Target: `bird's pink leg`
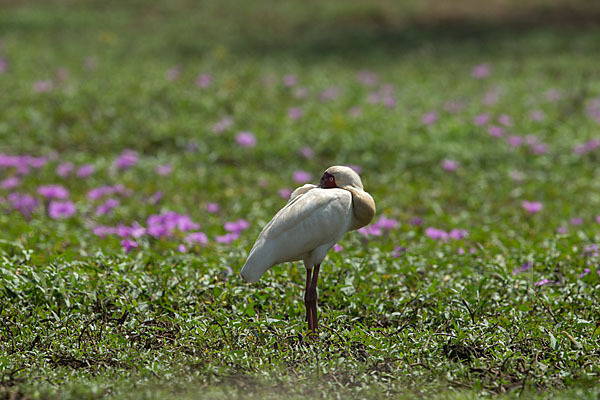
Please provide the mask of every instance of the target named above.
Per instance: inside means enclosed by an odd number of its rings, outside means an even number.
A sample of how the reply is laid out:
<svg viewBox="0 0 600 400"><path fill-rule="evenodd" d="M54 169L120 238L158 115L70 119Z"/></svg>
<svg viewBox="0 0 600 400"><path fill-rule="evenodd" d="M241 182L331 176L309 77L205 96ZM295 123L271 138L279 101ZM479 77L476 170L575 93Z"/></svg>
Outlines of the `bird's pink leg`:
<svg viewBox="0 0 600 400"><path fill-rule="evenodd" d="M309 326L309 330L314 331L313 325L313 320L311 315L312 311L310 296L310 289L312 278L311 280L312 274L312 269L307 269L307 274L305 292L304 300L306 309L306 320Z"/></svg>
<svg viewBox="0 0 600 400"><path fill-rule="evenodd" d="M318 327L317 306L317 284L318 276L320 268L320 264L316 264L314 268L311 280L310 288L309 293L309 297L311 309L312 309L310 315L312 318L312 325L309 321L309 329L314 333L316 333Z"/></svg>

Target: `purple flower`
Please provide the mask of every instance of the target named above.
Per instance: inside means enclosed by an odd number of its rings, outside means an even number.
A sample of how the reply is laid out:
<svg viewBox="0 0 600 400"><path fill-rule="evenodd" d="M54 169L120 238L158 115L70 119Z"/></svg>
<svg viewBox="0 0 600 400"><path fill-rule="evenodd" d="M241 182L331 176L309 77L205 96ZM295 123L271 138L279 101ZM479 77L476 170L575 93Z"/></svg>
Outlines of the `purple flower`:
<svg viewBox="0 0 600 400"><path fill-rule="evenodd" d="M491 73L491 65L487 63L483 63L485 64L480 64L473 67L472 66L471 72L471 76L477 79L482 79L488 77Z"/></svg>
<svg viewBox="0 0 600 400"><path fill-rule="evenodd" d="M195 83L199 88L206 88L212 85L213 80L211 75L204 73L197 76Z"/></svg>
<svg viewBox="0 0 600 400"><path fill-rule="evenodd" d="M15 210L19 211L24 216L28 218L34 212L38 205L38 200L31 196L27 194L21 194L16 192L8 195L7 199L11 204Z"/></svg>
<svg viewBox="0 0 600 400"><path fill-rule="evenodd" d="M247 229L250 225L246 220L242 219L238 219L237 221L233 222L226 222L224 225L225 230L229 232L234 232L239 233L242 231Z"/></svg>
<svg viewBox="0 0 600 400"><path fill-rule="evenodd" d="M89 190L87 194L88 199L97 200L101 198L106 195L110 195L119 194L124 196L128 196L131 194L131 190L126 188L123 184L119 184L112 186L103 186Z"/></svg>
<svg viewBox="0 0 600 400"><path fill-rule="evenodd" d="M107 214L120 204L120 202L118 199L110 198L105 200L105 202L96 208L95 213L97 215L103 215Z"/></svg>
<svg viewBox="0 0 600 400"><path fill-rule="evenodd" d="M282 189L281 188L278 192L279 196L284 199L289 199L292 193L292 189L286 188Z"/></svg>
<svg viewBox="0 0 600 400"><path fill-rule="evenodd" d="M181 72L181 68L178 66L174 66L166 71L165 76L165 77L168 81L172 81L176 80L179 77Z"/></svg>
<svg viewBox="0 0 600 400"><path fill-rule="evenodd" d="M346 166L350 168L355 172L358 174L361 174L363 170L363 168L361 166L357 165L346 164Z"/></svg>
<svg viewBox="0 0 600 400"><path fill-rule="evenodd" d="M107 237L105 236L116 234L116 230L114 227L99 225L93 228L93 233L97 236L103 238Z"/></svg>
<svg viewBox="0 0 600 400"><path fill-rule="evenodd" d="M149 197L148 202L151 204L155 205L159 203L162 198L163 198L164 194L162 191L156 191Z"/></svg>
<svg viewBox="0 0 600 400"><path fill-rule="evenodd" d="M583 272L579 274L579 277L580 279L590 274L591 270L589 268L585 268Z"/></svg>
<svg viewBox="0 0 600 400"><path fill-rule="evenodd" d="M358 232L364 236L381 236L383 233L381 227L374 225L376 224L372 224L361 228L356 232Z"/></svg>
<svg viewBox="0 0 600 400"><path fill-rule="evenodd" d="M596 222L600 224L600 215L596 215L595 218Z"/></svg>
<svg viewBox="0 0 600 400"><path fill-rule="evenodd" d="M444 241L448 239L448 234L446 231L439 229L431 227L428 227L425 232L426 236L434 240L440 240Z"/></svg>
<svg viewBox="0 0 600 400"><path fill-rule="evenodd" d="M538 212L543 208L543 204L541 202L537 202L537 201L532 202L525 200L524 199L521 204L524 209L530 214L534 214Z"/></svg>
<svg viewBox="0 0 600 400"><path fill-rule="evenodd" d="M570 219L570 223L575 226L577 226L582 225L583 221L583 219L579 217L574 217Z"/></svg>
<svg viewBox="0 0 600 400"><path fill-rule="evenodd" d="M557 231L558 234L567 234L568 232L568 228L565 226L561 226L559 227L558 227L556 231Z"/></svg>
<svg viewBox="0 0 600 400"><path fill-rule="evenodd" d="M51 80L39 80L35 82L34 83L33 88L35 92L40 93L47 92L53 89L53 84Z"/></svg>
<svg viewBox="0 0 600 400"><path fill-rule="evenodd" d="M422 116L421 121L422 124L426 125L430 125L434 123L438 120L438 116L437 112L431 111L433 112L429 112Z"/></svg>
<svg viewBox="0 0 600 400"><path fill-rule="evenodd" d="M544 112L540 110L532 110L530 114L530 116L531 120L539 122L540 121L544 120L546 116Z"/></svg>
<svg viewBox="0 0 600 400"><path fill-rule="evenodd" d="M557 283L556 281L552 281L548 279L543 279L539 281L534 283L534 286L539 287L543 286Z"/></svg>
<svg viewBox="0 0 600 400"><path fill-rule="evenodd" d="M314 155L314 152L311 147L307 146L305 146L300 149L300 154L307 159L311 159Z"/></svg>
<svg viewBox="0 0 600 400"><path fill-rule="evenodd" d="M513 125L512 119L509 115L503 114L498 117L498 122L502 125L509 127Z"/></svg>
<svg viewBox="0 0 600 400"><path fill-rule="evenodd" d="M441 161L441 165L444 170L452 172L457 170L459 166L459 164L457 161L449 159L445 159Z"/></svg>
<svg viewBox="0 0 600 400"><path fill-rule="evenodd" d="M489 106L494 104L498 101L500 93L499 90L495 89L485 93L483 99L482 98L482 103Z"/></svg>
<svg viewBox="0 0 600 400"><path fill-rule="evenodd" d="M463 229L452 229L448 234L449 237L455 240L457 240L465 238L467 235L468 237L468 231Z"/></svg>
<svg viewBox="0 0 600 400"><path fill-rule="evenodd" d="M366 70L362 70L357 73L357 80L362 84L366 86L374 86L378 83L379 79L378 75L376 73Z"/></svg>
<svg viewBox="0 0 600 400"><path fill-rule="evenodd" d="M178 213L171 211L167 211L161 214L152 214L147 219L147 231L149 235L156 237L171 236L176 229L183 232L193 230L199 229L200 225L192 221L188 215Z"/></svg>
<svg viewBox="0 0 600 400"><path fill-rule="evenodd" d="M407 252L407 248L406 248L402 246L396 246L393 251L392 255L394 258L398 258L400 256L404 253Z"/></svg>
<svg viewBox="0 0 600 400"><path fill-rule="evenodd" d="M381 216L373 225L381 229L389 230L392 229L397 228L399 224L397 220L385 217L386 216Z"/></svg>
<svg viewBox="0 0 600 400"><path fill-rule="evenodd" d="M530 148L533 154L539 155L544 154L546 154L548 150L548 145L544 143L536 143L538 144L531 145Z"/></svg>
<svg viewBox="0 0 600 400"><path fill-rule="evenodd" d="M297 78L295 75L291 75L291 74L283 77L283 85L287 87L292 87L296 85L297 83Z"/></svg>
<svg viewBox="0 0 600 400"><path fill-rule="evenodd" d="M583 255L587 257L594 257L598 256L599 252L599 246L595 244L591 244L583 247Z"/></svg>
<svg viewBox="0 0 600 400"><path fill-rule="evenodd" d="M483 113L485 114L480 114L476 116L475 116L473 121L475 125L480 126L487 124L490 120L490 115L487 113Z"/></svg>
<svg viewBox="0 0 600 400"><path fill-rule="evenodd" d="M561 92L557 89L551 89L547 91L546 90L545 96L547 101L551 102L555 102L559 100L562 96L561 97Z"/></svg>
<svg viewBox="0 0 600 400"><path fill-rule="evenodd" d="M182 253L186 253L187 252L187 248L184 244L180 244L177 246L177 250Z"/></svg>
<svg viewBox="0 0 600 400"><path fill-rule="evenodd" d="M299 183L304 183L309 182L312 178L311 174L305 171L301 170L295 170L293 174L293 178L294 182Z"/></svg>
<svg viewBox="0 0 600 400"><path fill-rule="evenodd" d="M124 249L126 253L128 253L133 249L137 248L138 247L138 243L128 238L126 238L120 242L121 245Z"/></svg>
<svg viewBox="0 0 600 400"><path fill-rule="evenodd" d="M20 178L16 176L12 176L0 181L0 189L13 189L19 186L21 182Z"/></svg>
<svg viewBox="0 0 600 400"><path fill-rule="evenodd" d="M207 212L211 213L215 213L219 212L220 208L219 204L214 202L212 203L208 203L206 206L206 208Z"/></svg>
<svg viewBox="0 0 600 400"><path fill-rule="evenodd" d="M157 174L165 176L171 174L171 173L173 169L171 164L165 164L163 165L158 165L155 170Z"/></svg>
<svg viewBox="0 0 600 400"><path fill-rule="evenodd" d="M213 126L213 132L217 134L219 134L223 132L232 126L233 126L234 121L232 117L228 116L225 116L222 118Z"/></svg>
<svg viewBox="0 0 600 400"><path fill-rule="evenodd" d="M595 150L599 147L600 143L600 141L596 139L592 139L582 144L578 145L575 146L573 150L575 154L582 155Z"/></svg>
<svg viewBox="0 0 600 400"><path fill-rule="evenodd" d="M239 233L237 232L231 232L233 233L228 233L224 235L220 235L215 237L215 242L217 243L228 244L234 241L239 237Z"/></svg>
<svg viewBox="0 0 600 400"><path fill-rule="evenodd" d="M298 107L292 107L288 109L287 114L289 118L293 120L297 120L301 118L303 114L302 109Z"/></svg>
<svg viewBox="0 0 600 400"><path fill-rule="evenodd" d="M409 222L410 224L415 226L419 226L423 224L423 219L419 217L412 217Z"/></svg>
<svg viewBox="0 0 600 400"><path fill-rule="evenodd" d="M513 135L512 135L507 138L507 140L508 144L513 147L517 147L521 146L523 142L523 138L521 136Z"/></svg>
<svg viewBox="0 0 600 400"><path fill-rule="evenodd" d="M78 168L77 173L76 173L79 178L85 178L93 174L95 170L93 165L91 164L84 164Z"/></svg>
<svg viewBox="0 0 600 400"><path fill-rule="evenodd" d="M121 170L127 169L137 164L138 162L138 156L136 152L132 150L126 149L119 156L115 161L114 164L115 167Z"/></svg>
<svg viewBox="0 0 600 400"><path fill-rule="evenodd" d="M339 95L341 90L337 87L329 87L321 92L319 96L320 100L323 101L328 101L336 99Z"/></svg>
<svg viewBox="0 0 600 400"><path fill-rule="evenodd" d="M58 165L56 169L56 172L59 176L64 177L68 176L74 169L74 164L69 162L65 162Z"/></svg>
<svg viewBox="0 0 600 400"><path fill-rule="evenodd" d="M186 242L189 244L199 244L204 247L208 244L208 238L206 234L202 232L193 232L188 234L185 238Z"/></svg>
<svg viewBox="0 0 600 400"><path fill-rule="evenodd" d="M495 137L500 137L503 135L504 131L505 130L501 127L496 125L490 125L488 128L488 132L490 136Z"/></svg>
<svg viewBox="0 0 600 400"><path fill-rule="evenodd" d="M69 195L69 191L63 187L59 185L46 185L38 187L37 193L41 195L47 199L66 199Z"/></svg>
<svg viewBox="0 0 600 400"><path fill-rule="evenodd" d="M531 269L533 265L533 263L529 261L527 261L523 263L521 267L515 267L512 272L514 276L515 275L519 273L525 272Z"/></svg>
<svg viewBox="0 0 600 400"><path fill-rule="evenodd" d="M236 141L239 146L244 147L251 148L255 146L257 142L256 138L255 137L252 133L247 131L245 131L238 133L236 137Z"/></svg>
<svg viewBox="0 0 600 400"><path fill-rule="evenodd" d="M335 251L336 253L342 251L344 248L342 246L337 243L333 246L334 253Z"/></svg>
<svg viewBox="0 0 600 400"><path fill-rule="evenodd" d="M50 201L48 208L48 212L49 216L53 219L60 219L67 218L71 216L75 213L76 209L75 204L71 201Z"/></svg>

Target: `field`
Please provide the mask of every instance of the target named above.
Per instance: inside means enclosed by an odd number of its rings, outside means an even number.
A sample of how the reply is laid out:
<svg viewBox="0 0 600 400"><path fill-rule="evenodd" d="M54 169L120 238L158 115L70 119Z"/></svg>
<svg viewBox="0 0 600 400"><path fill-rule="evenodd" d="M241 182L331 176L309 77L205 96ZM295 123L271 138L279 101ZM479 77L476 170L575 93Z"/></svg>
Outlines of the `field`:
<svg viewBox="0 0 600 400"><path fill-rule="evenodd" d="M0 21L0 399L325 398L558 398L597 399L600 394L600 252L600 7L577 1L493 1L485 10L470 0L460 0L451 8L442 1L261 2L89 1L3 1ZM353 165L377 203L377 214L371 226L344 236L322 265L319 286L319 340L308 339L303 298L305 271L301 264L276 265L257 284L245 284L238 273L259 231L286 202L291 190L307 181L315 183L330 165Z"/></svg>

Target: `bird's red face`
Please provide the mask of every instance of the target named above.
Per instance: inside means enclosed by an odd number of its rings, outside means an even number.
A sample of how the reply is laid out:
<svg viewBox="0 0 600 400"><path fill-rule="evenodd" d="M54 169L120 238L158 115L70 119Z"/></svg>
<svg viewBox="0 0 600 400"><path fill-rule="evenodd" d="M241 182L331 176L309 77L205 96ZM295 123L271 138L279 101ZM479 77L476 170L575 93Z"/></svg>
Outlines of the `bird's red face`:
<svg viewBox="0 0 600 400"><path fill-rule="evenodd" d="M331 174L325 172L322 177L320 181L319 187L322 188L336 188L337 186L335 181L335 177Z"/></svg>

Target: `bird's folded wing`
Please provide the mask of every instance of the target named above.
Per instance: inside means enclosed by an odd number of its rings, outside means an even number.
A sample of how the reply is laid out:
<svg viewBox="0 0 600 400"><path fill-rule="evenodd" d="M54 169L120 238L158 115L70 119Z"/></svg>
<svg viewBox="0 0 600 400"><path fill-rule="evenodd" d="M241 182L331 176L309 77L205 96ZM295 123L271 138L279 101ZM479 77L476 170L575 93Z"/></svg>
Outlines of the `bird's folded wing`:
<svg viewBox="0 0 600 400"><path fill-rule="evenodd" d="M312 184L306 184L302 186L297 188L292 192L288 201L288 204L298 197L317 187L316 185Z"/></svg>
<svg viewBox="0 0 600 400"><path fill-rule="evenodd" d="M351 200L351 195L340 189L319 189L309 188L306 192L298 196L291 201L282 209L278 212L265 228L261 234L268 237L281 235L286 231L295 227L311 217L330 209L329 205L333 202L340 200L346 197ZM329 223L327 215L319 215L318 220L313 222L326 224Z"/></svg>

